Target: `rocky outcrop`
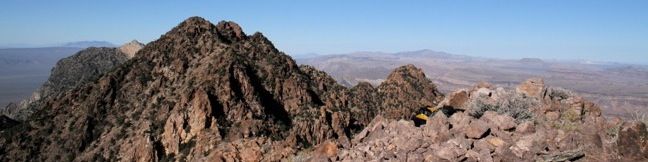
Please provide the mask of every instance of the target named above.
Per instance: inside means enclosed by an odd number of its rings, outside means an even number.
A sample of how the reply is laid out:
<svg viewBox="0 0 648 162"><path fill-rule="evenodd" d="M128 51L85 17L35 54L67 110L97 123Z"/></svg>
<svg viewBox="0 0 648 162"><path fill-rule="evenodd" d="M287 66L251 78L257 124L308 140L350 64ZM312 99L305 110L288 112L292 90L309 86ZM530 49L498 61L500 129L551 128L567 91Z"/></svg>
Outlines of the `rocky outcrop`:
<svg viewBox="0 0 648 162"><path fill-rule="evenodd" d="M392 120L378 117L361 132L355 136L351 147L338 150L338 156L333 160L346 161L371 161L376 160L399 161L618 161L646 161L646 147L646 128L641 122L624 123L618 122L606 123L598 107L564 89L547 87L541 84L530 86L528 81L521 84L517 91L498 88L482 83L471 89L459 90L448 95L437 107L449 107L457 110L448 116L443 113L437 113L424 125L417 127L409 120ZM533 114L530 118L514 115L521 114L520 105L526 113ZM533 79L536 84L542 80ZM534 91L540 93L530 93L526 90Z"/></svg>
<svg viewBox="0 0 648 162"><path fill-rule="evenodd" d="M377 92L380 97L380 101L378 106L385 118L396 119L413 117L418 109L427 106L435 106L444 96L437 90L435 85L426 77L422 70L410 64L397 68L388 76L386 80L377 87ZM404 112L403 108L408 109Z"/></svg>
<svg viewBox="0 0 648 162"><path fill-rule="evenodd" d="M118 48L122 53L127 54L125 55L129 58L133 58L137 52L143 48L144 46L145 45L141 43L136 40L132 40L132 41L123 45Z"/></svg>
<svg viewBox="0 0 648 162"><path fill-rule="evenodd" d="M524 94L528 96L535 97L541 97L544 89L544 80L540 78L532 78L525 81L516 88L517 92Z"/></svg>

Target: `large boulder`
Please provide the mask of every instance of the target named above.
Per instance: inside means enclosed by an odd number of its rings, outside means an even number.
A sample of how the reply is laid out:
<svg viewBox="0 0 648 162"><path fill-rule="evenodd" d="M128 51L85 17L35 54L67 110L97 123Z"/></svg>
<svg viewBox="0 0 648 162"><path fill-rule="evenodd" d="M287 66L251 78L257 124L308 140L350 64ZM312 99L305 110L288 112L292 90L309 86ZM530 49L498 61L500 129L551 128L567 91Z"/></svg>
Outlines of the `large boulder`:
<svg viewBox="0 0 648 162"><path fill-rule="evenodd" d="M531 97L536 97L541 98L544 94L543 95L544 89L544 80L541 78L530 78L519 85L517 86L516 91L519 93L521 93Z"/></svg>
<svg viewBox="0 0 648 162"><path fill-rule="evenodd" d="M488 133L490 128L489 127L487 123L481 120L474 120L470 122L470 124L465 128L464 132L465 130L466 137L477 139L483 138Z"/></svg>

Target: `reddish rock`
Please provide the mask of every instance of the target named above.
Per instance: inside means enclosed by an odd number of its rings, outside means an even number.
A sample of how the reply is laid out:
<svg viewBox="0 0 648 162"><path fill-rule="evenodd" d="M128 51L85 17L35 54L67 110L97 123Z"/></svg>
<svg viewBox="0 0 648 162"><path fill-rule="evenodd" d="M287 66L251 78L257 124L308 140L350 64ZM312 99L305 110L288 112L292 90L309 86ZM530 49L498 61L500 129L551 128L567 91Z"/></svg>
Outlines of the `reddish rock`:
<svg viewBox="0 0 648 162"><path fill-rule="evenodd" d="M495 126L494 129L505 130L510 130L514 128L515 128L516 124L515 123L515 119L507 115L502 115L495 113L497 112L490 111L486 111L488 112L484 112L483 116L479 119L482 119L486 121L490 124L494 126Z"/></svg>
<svg viewBox="0 0 648 162"><path fill-rule="evenodd" d="M470 98L469 97L469 92L466 92L468 91L462 89L451 93L446 96L446 98L436 107L444 107L444 106L453 108L454 109L460 110L464 111L468 109L467 105Z"/></svg>
<svg viewBox="0 0 648 162"><path fill-rule="evenodd" d="M641 122L635 121L633 122L627 122L623 124L620 131L619 131L617 144L618 146L618 151L621 156L626 160L639 161L648 161L648 132L645 124Z"/></svg>
<svg viewBox="0 0 648 162"><path fill-rule="evenodd" d="M541 78L531 78L527 80L518 85L516 89L518 93L521 93L531 97L536 97L541 98L544 94L543 95L544 89L544 80Z"/></svg>
<svg viewBox="0 0 648 162"><path fill-rule="evenodd" d="M336 143L331 141L327 141L317 146L316 147L311 156L312 156L311 161L326 161L337 156L338 152L338 147Z"/></svg>
<svg viewBox="0 0 648 162"><path fill-rule="evenodd" d="M442 159L450 161L460 161L459 157L464 155L466 151L465 151L461 149L457 146L453 144L445 143L447 144L442 145L439 149L435 151L435 155Z"/></svg>
<svg viewBox="0 0 648 162"><path fill-rule="evenodd" d="M530 135L529 135L521 138L510 147L510 149L516 156L520 158L527 159L531 158L532 155L528 152L535 151L537 150L533 150L536 138L536 136Z"/></svg>
<svg viewBox="0 0 648 162"><path fill-rule="evenodd" d="M441 142L448 140L451 136L448 125L448 118L443 115L442 113L438 113L430 119L423 128L423 135L428 137L430 138L430 142L436 143Z"/></svg>
<svg viewBox="0 0 648 162"><path fill-rule="evenodd" d="M527 134L536 132L535 131L535 126L534 122L530 121L526 121L521 123L516 127L516 133L523 134Z"/></svg>
<svg viewBox="0 0 648 162"><path fill-rule="evenodd" d="M474 150L481 152L482 151L488 152L490 155L490 152L494 151L495 147L492 143L487 140L489 139L478 139L480 140L476 140L473 145L474 146L473 149ZM503 142L502 140L501 142Z"/></svg>
<svg viewBox="0 0 648 162"><path fill-rule="evenodd" d="M456 112L458 113L454 113L449 119L449 123L452 125L451 132L457 136L465 136L465 132L464 131L469 125L472 118L471 116L466 115L466 113L462 112Z"/></svg>
<svg viewBox="0 0 648 162"><path fill-rule="evenodd" d="M545 115L547 120L550 121L555 121L559 119L560 118L560 114L557 112L547 112Z"/></svg>
<svg viewBox="0 0 648 162"><path fill-rule="evenodd" d="M464 129L464 131L467 137L475 139L479 139L484 137L489 130L487 123L480 120L474 120L470 122L469 126Z"/></svg>
<svg viewBox="0 0 648 162"><path fill-rule="evenodd" d="M377 91L380 97L380 104L378 105L381 110L384 117L390 119L409 119L414 116L416 111L420 108L424 107L437 105L441 100L443 96L437 89L435 85L425 75L421 69L410 64L399 67L392 72L387 78L386 80L377 87Z"/></svg>

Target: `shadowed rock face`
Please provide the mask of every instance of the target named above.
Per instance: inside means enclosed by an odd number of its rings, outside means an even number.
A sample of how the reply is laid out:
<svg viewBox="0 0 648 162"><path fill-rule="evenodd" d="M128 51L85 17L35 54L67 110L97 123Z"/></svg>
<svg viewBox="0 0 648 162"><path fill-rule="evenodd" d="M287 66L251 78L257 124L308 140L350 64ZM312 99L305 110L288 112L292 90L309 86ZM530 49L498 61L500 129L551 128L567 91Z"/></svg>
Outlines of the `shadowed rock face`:
<svg viewBox="0 0 648 162"><path fill-rule="evenodd" d="M0 131L4 130L5 129L10 128L18 124L18 122L4 115L0 115Z"/></svg>

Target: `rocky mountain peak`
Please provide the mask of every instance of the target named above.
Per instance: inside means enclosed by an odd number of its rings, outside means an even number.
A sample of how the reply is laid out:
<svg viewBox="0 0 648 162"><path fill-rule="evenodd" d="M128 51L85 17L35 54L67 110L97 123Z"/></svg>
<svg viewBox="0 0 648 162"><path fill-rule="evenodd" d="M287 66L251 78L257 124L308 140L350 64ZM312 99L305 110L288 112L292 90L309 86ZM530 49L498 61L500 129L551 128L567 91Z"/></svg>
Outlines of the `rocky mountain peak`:
<svg viewBox="0 0 648 162"><path fill-rule="evenodd" d="M51 162L61 157L72 157L79 161L96 159L113 160L95 152L103 150L115 150L114 155L122 155L118 159L141 161L164 161L168 159L180 159L191 161L207 158L222 159L228 157L227 152L234 151L225 145L217 147L213 143L236 142L254 142L264 147L280 147L263 151L263 155L269 155L262 161L277 161L299 148L312 146L330 139L349 142L348 125L350 116L344 101L344 87L338 85L325 73L306 68L302 71L290 57L277 50L265 37L258 33L247 37L236 23L223 21L216 26L199 17L193 17L184 21L158 39L148 44L130 61L115 68L89 83L43 101L38 110L24 125L38 129L22 131L20 135L1 136L0 144L7 146L3 142L14 142L42 147L24 148L0 148L0 152L8 152L6 156L0 156L0 161L6 158L19 160L31 152L44 152L38 148L47 148L53 154L41 154L33 158ZM48 139L66 139L66 144L54 143L23 143L16 139L7 140L3 138L14 138L35 139L23 141L36 141ZM40 128L64 131L52 133Z"/></svg>
<svg viewBox="0 0 648 162"><path fill-rule="evenodd" d="M216 26L221 36L226 38L231 41L236 41L245 39L247 37L246 35L238 24L234 22L230 21L220 21Z"/></svg>
<svg viewBox="0 0 648 162"><path fill-rule="evenodd" d="M386 82L400 83L407 82L426 82L426 80L428 80L423 72L420 68L418 68L411 64L410 64L399 67L392 71L385 81Z"/></svg>
<svg viewBox="0 0 648 162"><path fill-rule="evenodd" d="M228 44L236 42L247 39L247 37L241 28L237 23L229 21L222 21L215 25L209 21L203 18L199 17L190 17L182 22L164 35L162 37L160 40L164 40L166 38L180 42L188 41L189 42L201 42L201 40L212 40Z"/></svg>
<svg viewBox="0 0 648 162"><path fill-rule="evenodd" d="M132 41L125 44L119 47L119 50L123 53L129 58L133 58L137 52L138 51L144 47L144 44L139 42L136 40L132 40Z"/></svg>
<svg viewBox="0 0 648 162"><path fill-rule="evenodd" d="M377 87L379 93L383 102L381 108L384 108L384 117L397 119L408 118L414 115L415 111L422 107L435 105L444 97L437 89L435 84L429 79L425 75L421 69L409 64L397 68L388 76L386 80ZM402 108L408 109L403 111Z"/></svg>

